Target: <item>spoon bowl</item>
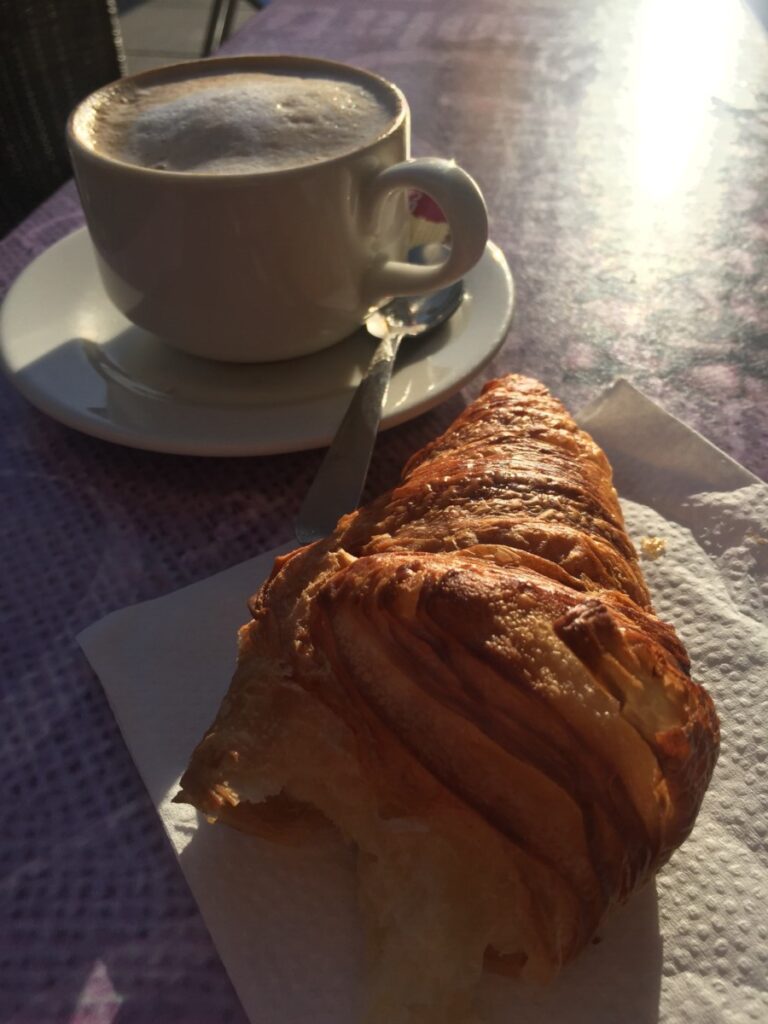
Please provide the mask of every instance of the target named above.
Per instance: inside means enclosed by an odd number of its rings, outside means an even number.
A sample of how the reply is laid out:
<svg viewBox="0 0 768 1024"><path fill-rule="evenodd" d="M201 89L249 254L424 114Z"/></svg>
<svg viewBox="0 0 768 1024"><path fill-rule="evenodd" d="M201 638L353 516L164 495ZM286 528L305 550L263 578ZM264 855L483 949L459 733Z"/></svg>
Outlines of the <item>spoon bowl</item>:
<svg viewBox="0 0 768 1024"><path fill-rule="evenodd" d="M390 332L402 331L404 336L415 336L434 330L452 316L463 300L463 283L459 281L443 289L425 296L397 297L370 315L365 322L366 330L375 337L382 339Z"/></svg>

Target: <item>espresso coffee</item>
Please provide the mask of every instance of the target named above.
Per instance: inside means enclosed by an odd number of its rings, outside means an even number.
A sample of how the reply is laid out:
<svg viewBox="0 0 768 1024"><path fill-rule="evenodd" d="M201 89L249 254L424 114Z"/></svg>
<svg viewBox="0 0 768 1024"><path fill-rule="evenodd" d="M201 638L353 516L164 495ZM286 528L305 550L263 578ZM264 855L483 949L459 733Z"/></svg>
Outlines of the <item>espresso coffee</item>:
<svg viewBox="0 0 768 1024"><path fill-rule="evenodd" d="M152 169L204 174L235 174L284 169L311 164L348 153L382 136L398 113L390 91L376 91L374 83L338 77L282 71L213 72L197 71L193 76L142 83L141 78L117 84L97 93L74 127L79 138L95 152L126 163Z"/></svg>

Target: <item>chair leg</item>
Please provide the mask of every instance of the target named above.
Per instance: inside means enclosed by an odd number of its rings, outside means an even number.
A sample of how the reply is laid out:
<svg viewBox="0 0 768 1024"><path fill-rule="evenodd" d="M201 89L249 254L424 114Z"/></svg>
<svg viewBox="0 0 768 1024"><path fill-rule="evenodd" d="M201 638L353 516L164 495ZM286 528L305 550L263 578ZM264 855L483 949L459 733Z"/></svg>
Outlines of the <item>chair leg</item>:
<svg viewBox="0 0 768 1024"><path fill-rule="evenodd" d="M201 55L205 57L210 55L213 51L215 43L216 30L220 16L224 0L213 0L207 26Z"/></svg>
<svg viewBox="0 0 768 1024"><path fill-rule="evenodd" d="M223 43L230 35L237 5L237 0L228 0L228 5L225 14L219 44Z"/></svg>

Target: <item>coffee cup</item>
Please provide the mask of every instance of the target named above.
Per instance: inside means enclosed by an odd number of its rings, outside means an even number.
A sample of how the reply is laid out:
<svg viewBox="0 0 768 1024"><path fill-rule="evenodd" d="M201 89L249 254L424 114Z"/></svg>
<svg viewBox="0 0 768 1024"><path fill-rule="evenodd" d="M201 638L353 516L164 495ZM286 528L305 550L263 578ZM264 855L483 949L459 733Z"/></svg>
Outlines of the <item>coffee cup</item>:
<svg viewBox="0 0 768 1024"><path fill-rule="evenodd" d="M136 74L98 90L74 109L66 132L78 187L104 287L110 299L127 318L176 348L200 357L236 362L264 362L304 356L326 348L353 332L372 310L393 296L432 292L462 277L481 257L487 238L487 217L482 195L470 176L449 159L410 158L410 116L406 98L396 85L372 73L340 63L299 56L243 56L190 62ZM431 196L444 211L452 247L444 263L423 267L407 263L409 232L408 190L418 190Z"/></svg>

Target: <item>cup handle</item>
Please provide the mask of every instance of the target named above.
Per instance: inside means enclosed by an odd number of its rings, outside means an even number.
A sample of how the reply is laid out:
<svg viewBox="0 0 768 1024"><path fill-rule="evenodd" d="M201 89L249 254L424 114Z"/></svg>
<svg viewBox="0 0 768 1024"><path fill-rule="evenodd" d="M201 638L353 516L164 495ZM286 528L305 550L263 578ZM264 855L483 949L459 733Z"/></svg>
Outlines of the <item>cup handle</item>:
<svg viewBox="0 0 768 1024"><path fill-rule="evenodd" d="M451 237L450 251L445 261L434 265L422 266L390 259L372 268L365 283L366 296L372 306L396 296L425 294L447 286L458 280L477 263L484 251L488 236L487 210L482 194L474 179L453 161L437 158L418 158L393 165L380 172L370 185L367 197L372 207L385 196L398 189L416 189L429 195L441 208L449 226Z"/></svg>

